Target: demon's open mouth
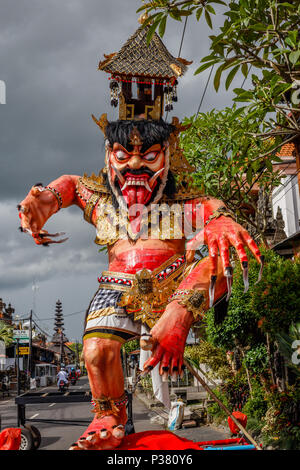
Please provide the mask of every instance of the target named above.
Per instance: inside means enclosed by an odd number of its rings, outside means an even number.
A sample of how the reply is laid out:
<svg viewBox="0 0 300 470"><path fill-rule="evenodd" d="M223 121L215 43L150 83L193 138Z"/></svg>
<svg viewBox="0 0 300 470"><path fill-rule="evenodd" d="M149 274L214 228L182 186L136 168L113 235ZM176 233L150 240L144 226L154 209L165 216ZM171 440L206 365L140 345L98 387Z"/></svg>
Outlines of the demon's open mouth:
<svg viewBox="0 0 300 470"><path fill-rule="evenodd" d="M154 198L161 183L160 175L164 172L164 168L162 168L154 174L150 169L146 168L137 170L126 169L121 173L114 168L116 175L114 183L119 195L122 195L128 207L130 207L135 204L147 205Z"/></svg>

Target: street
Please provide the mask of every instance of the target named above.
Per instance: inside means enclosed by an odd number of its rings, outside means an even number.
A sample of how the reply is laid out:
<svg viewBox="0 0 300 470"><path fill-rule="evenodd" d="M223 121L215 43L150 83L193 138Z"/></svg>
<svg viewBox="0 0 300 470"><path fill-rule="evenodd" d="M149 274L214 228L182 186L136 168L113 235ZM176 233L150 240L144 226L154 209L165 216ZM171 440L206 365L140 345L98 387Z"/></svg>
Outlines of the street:
<svg viewBox="0 0 300 470"><path fill-rule="evenodd" d="M49 420L71 420L70 424L61 424L42 422L30 422L40 431L42 439L39 450L67 450L72 443L76 441L84 431L93 418L91 403L46 403L42 404L26 405L26 419ZM133 419L136 432L155 430L162 430L163 426L159 424L150 422L150 417L154 415L138 398L134 397L133 402ZM180 429L174 432L179 436L196 441L214 439L223 439L230 436L228 432L221 431L211 426L201 426L201 427L189 429ZM15 397L0 399L0 409L1 429L9 427L17 427L17 406L15 403ZM69 391L85 391L90 389L87 376L80 378L75 386L70 385ZM51 387L39 388L39 392L52 392L57 390L56 385ZM82 424L83 420L87 424ZM79 421L80 425L76 423Z"/></svg>
<svg viewBox="0 0 300 470"><path fill-rule="evenodd" d="M52 423L32 422L31 424L38 428L42 436L41 444L38 450L67 450L72 443L76 441L86 428L89 423L93 418L90 403L72 403L68 404L62 403L48 403L44 404L26 405L26 419L33 419L71 420L75 422L68 425L63 425ZM0 400L0 407L1 429L17 426L17 405L15 405L15 397ZM70 385L69 391L82 391L89 390L89 386L87 377L81 377L74 387ZM57 390L57 386L53 386L38 389L38 391L43 391L48 392ZM76 420L82 421L86 421L86 425L76 426Z"/></svg>

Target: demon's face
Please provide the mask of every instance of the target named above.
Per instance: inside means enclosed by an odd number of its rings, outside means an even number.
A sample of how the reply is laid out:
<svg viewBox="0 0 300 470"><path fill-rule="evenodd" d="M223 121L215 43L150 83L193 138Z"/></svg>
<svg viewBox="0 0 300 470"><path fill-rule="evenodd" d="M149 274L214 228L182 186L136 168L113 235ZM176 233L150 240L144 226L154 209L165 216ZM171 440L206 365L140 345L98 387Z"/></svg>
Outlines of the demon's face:
<svg viewBox="0 0 300 470"><path fill-rule="evenodd" d="M108 145L107 150L107 160L109 184L113 193L121 206L126 205L128 209L135 204L141 204L145 206L151 203L154 203L160 199L166 184L169 167L168 143L166 141L164 144L156 143L146 149L136 128L130 135L130 145L126 148L116 141L112 146Z"/></svg>

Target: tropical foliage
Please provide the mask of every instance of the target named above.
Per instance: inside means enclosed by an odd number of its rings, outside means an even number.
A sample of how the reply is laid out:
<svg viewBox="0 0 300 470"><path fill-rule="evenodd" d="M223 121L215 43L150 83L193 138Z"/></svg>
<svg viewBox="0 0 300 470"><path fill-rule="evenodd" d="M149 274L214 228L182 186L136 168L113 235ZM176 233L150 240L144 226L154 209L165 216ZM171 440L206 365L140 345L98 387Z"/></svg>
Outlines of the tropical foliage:
<svg viewBox="0 0 300 470"><path fill-rule="evenodd" d="M5 322L4 321L0 321L0 340L3 341L4 341L5 345L8 346L12 344L13 340L13 327L9 325Z"/></svg>

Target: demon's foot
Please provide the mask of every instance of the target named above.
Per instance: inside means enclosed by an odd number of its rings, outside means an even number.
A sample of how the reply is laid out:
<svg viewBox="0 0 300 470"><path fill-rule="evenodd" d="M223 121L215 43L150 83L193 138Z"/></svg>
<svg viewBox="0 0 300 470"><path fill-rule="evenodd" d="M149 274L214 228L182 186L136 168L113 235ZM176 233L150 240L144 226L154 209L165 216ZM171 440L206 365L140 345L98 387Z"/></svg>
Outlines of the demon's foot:
<svg viewBox="0 0 300 470"><path fill-rule="evenodd" d="M111 415L100 418L95 417L93 421L81 438L71 446L69 450L108 450L117 448L120 444L125 434L124 427L120 422L120 418L118 416Z"/></svg>

